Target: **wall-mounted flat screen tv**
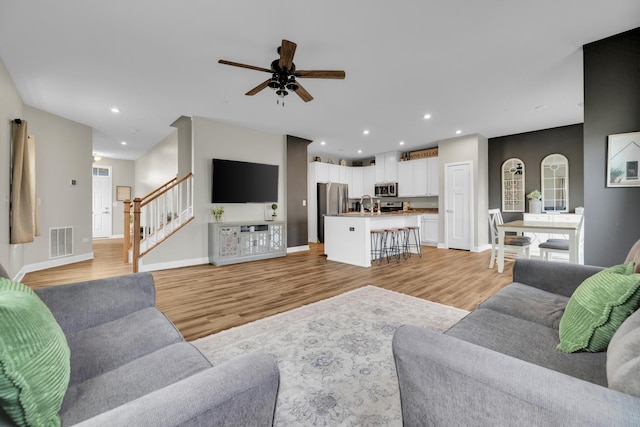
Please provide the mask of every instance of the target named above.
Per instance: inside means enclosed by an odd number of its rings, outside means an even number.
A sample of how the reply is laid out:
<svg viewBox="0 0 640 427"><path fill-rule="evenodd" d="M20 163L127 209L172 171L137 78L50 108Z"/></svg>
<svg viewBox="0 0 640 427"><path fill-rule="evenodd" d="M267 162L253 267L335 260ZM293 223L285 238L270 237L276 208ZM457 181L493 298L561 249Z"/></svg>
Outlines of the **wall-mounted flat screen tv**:
<svg viewBox="0 0 640 427"><path fill-rule="evenodd" d="M278 202L278 165L265 164L219 159L213 159L212 168L212 203L257 203Z"/></svg>

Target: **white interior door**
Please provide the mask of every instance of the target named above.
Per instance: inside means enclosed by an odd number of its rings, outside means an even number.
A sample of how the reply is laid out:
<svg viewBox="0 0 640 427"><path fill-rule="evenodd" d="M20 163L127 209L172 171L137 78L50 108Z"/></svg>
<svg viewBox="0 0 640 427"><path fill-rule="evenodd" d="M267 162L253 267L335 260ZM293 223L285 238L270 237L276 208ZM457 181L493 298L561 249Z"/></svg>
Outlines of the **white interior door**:
<svg viewBox="0 0 640 427"><path fill-rule="evenodd" d="M446 244L448 248L471 250L471 163L461 163L459 164L446 164L445 169L445 232L447 240Z"/></svg>
<svg viewBox="0 0 640 427"><path fill-rule="evenodd" d="M92 202L92 224L93 230L92 234L93 238L106 238L111 237L112 229L112 188L111 167L93 167Z"/></svg>

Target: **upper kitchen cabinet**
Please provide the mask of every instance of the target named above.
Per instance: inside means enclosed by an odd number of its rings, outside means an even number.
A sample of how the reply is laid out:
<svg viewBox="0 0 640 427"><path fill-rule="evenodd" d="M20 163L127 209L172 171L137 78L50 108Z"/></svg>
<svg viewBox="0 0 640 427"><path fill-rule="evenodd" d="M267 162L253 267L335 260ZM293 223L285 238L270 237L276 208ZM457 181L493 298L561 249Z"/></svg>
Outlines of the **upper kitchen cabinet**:
<svg viewBox="0 0 640 427"><path fill-rule="evenodd" d="M367 167L362 167L363 171L363 195L369 195L373 196L375 194L376 170L376 166L365 166Z"/></svg>
<svg viewBox="0 0 640 427"><path fill-rule="evenodd" d="M351 180L348 188L349 198L353 199L360 198L364 195L364 184L363 167L347 167L351 174Z"/></svg>
<svg viewBox="0 0 640 427"><path fill-rule="evenodd" d="M330 182L329 177L329 164L320 162L311 162L309 165L309 179L315 183L325 183Z"/></svg>
<svg viewBox="0 0 640 427"><path fill-rule="evenodd" d="M438 173L438 158L430 158L399 162L398 165L398 197L414 197L437 196L439 186Z"/></svg>
<svg viewBox="0 0 640 427"><path fill-rule="evenodd" d="M342 183L341 178L341 169L340 165L334 164L329 164L329 182L338 183Z"/></svg>
<svg viewBox="0 0 640 427"><path fill-rule="evenodd" d="M428 163L427 180L428 185L427 190L427 196L439 196L439 178L440 174L439 169L439 162L438 157L432 157L427 159L427 165Z"/></svg>
<svg viewBox="0 0 640 427"><path fill-rule="evenodd" d="M391 183L398 182L398 165L400 156L400 152L388 152L375 155L376 162L375 167L375 179L376 183L384 183L389 182Z"/></svg>

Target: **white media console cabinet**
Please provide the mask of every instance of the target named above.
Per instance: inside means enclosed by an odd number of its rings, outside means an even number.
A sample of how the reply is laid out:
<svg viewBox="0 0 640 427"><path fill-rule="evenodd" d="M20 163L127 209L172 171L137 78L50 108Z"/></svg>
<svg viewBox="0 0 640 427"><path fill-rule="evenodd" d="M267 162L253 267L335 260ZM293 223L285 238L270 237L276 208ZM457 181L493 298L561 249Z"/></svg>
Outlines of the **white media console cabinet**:
<svg viewBox="0 0 640 427"><path fill-rule="evenodd" d="M209 263L216 265L223 265L270 258L286 256L286 224L282 221L232 222L209 223Z"/></svg>

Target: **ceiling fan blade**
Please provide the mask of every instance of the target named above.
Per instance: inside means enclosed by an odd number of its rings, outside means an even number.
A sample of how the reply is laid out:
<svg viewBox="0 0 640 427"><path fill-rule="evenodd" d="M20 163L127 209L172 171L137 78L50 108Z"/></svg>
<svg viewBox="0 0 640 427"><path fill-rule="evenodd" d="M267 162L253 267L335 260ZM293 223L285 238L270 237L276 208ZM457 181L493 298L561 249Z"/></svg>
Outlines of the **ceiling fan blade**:
<svg viewBox="0 0 640 427"><path fill-rule="evenodd" d="M269 83L270 83L271 79L269 79L265 81L252 89L245 94L245 95L250 96L252 96L256 94L267 87L268 87Z"/></svg>
<svg viewBox="0 0 640 427"><path fill-rule="evenodd" d="M272 70L260 67L253 66L225 60L220 59L218 63L242 68L251 69L253 70L265 72L272 73Z"/></svg>
<svg viewBox="0 0 640 427"><path fill-rule="evenodd" d="M304 102L308 102L312 100L313 100L313 96L311 96L309 92L300 85L299 82L295 82L297 83L295 84L299 86L295 92Z"/></svg>
<svg viewBox="0 0 640 427"><path fill-rule="evenodd" d="M280 51L280 56L279 65L282 69L289 70L291 67L293 62L293 58L296 50L297 44L293 42L283 39Z"/></svg>
<svg viewBox="0 0 640 427"><path fill-rule="evenodd" d="M305 78L335 79L345 79L346 75L344 71L340 70L296 70L294 74L296 77Z"/></svg>

